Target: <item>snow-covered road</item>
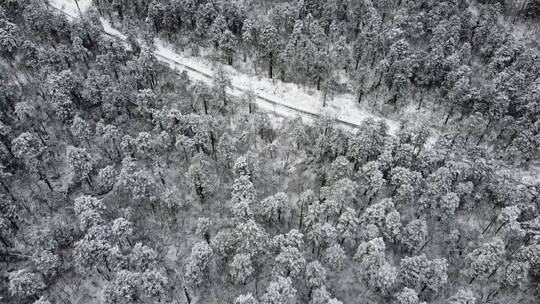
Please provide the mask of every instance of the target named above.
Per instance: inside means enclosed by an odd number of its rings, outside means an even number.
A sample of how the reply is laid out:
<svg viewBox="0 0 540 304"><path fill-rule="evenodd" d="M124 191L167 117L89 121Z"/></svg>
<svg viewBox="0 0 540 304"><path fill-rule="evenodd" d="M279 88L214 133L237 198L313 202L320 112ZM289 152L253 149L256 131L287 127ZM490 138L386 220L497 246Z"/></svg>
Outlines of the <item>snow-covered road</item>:
<svg viewBox="0 0 540 304"><path fill-rule="evenodd" d="M296 85L259 77L242 74L231 68L225 67L231 78L232 86L231 94L239 95L248 90L253 90L257 97L256 101L260 109L284 117L294 117L299 116L308 121L312 121L317 118L323 109L322 104L322 98L320 92L307 92ZM336 119L337 123L347 128L354 128L359 126L362 121L368 118L385 121L389 127L389 132L394 135L400 127L398 122L375 115L361 108L355 101L354 95L346 94L339 94L332 99L324 110L329 112ZM154 54L158 60L168 65L174 70L179 72L186 71L191 79L208 83L212 81L213 73L210 62L200 58L182 56L157 38L155 42L156 47ZM78 18L79 10L84 11L91 6L91 0L49 0L50 5L71 18ZM112 27L107 20L101 19L104 30L108 35L125 41L125 36L120 32Z"/></svg>

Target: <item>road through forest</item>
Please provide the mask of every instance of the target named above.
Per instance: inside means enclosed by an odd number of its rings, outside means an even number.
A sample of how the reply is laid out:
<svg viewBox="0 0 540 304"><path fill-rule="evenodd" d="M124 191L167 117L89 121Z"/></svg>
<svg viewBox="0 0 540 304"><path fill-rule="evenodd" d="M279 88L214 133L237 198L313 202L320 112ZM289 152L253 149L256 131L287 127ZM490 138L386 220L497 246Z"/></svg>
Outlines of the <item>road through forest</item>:
<svg viewBox="0 0 540 304"><path fill-rule="evenodd" d="M320 96L291 92L283 92L283 85L279 85L274 81L233 73L231 77L231 87L229 93L233 95L238 96L252 89L256 96L256 102L260 109L275 115L283 117L295 117L299 116L308 121L313 121L318 118L322 110ZM329 109L337 124L348 129L357 128L364 119L371 118L385 121L389 128L389 133L395 135L399 129L400 123L371 113L355 105L354 96L350 95L337 95L332 103L334 107ZM156 39L153 53L157 59L178 73L185 71L192 80L201 81L207 83L211 83L213 79L213 71L196 60L182 56L171 48L166 46L160 39ZM50 0L50 6L58 10L69 18L79 18L80 13L75 0ZM125 42L126 37L120 32L112 27L108 20L101 18L102 25L105 33L110 36ZM90 0L81 0L77 2L82 12L91 5ZM281 92L289 98L280 99L268 92ZM295 92L300 90L296 85ZM290 88L291 84L286 86Z"/></svg>
<svg viewBox="0 0 540 304"><path fill-rule="evenodd" d="M313 122L318 118L322 110L320 97L302 93L298 93L301 89L291 84L287 85L288 91L283 92L283 85L279 85L280 82L249 76L233 71L231 78L231 87L228 92L232 95L239 96L251 89L256 93L256 103L260 109L276 116L289 118L300 117L306 121ZM190 79L210 84L213 80L213 71L208 66L193 58L188 58L175 51L159 39L155 39L155 49L153 53L157 60L167 65L178 74L185 71ZM335 96L333 102L334 108L333 115L337 124L347 129L353 129L358 128L363 120L370 118L377 120L383 120L388 125L390 134L396 135L400 127L400 122L373 114L359 107L356 103L354 96L344 94ZM91 0L79 0L77 4L75 0L49 0L50 6L72 19L80 17L80 13L91 6ZM526 168L517 168L502 165L507 169L512 171L513 175L525 185L537 184L540 179L540 166L534 163ZM112 27L108 20L101 18L104 33L114 38L125 42L126 37L119 31ZM271 95L282 90L281 99ZM434 143L436 138L432 137L428 142ZM433 129L433 134L438 134L437 130Z"/></svg>

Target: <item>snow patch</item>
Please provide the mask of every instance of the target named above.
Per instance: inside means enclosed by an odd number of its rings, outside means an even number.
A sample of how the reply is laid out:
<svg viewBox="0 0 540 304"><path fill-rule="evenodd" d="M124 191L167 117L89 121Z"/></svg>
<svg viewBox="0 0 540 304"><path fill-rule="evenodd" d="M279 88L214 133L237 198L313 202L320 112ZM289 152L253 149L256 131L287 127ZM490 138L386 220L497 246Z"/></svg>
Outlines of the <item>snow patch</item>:
<svg viewBox="0 0 540 304"><path fill-rule="evenodd" d="M85 12L92 4L92 0L48 0L50 5L59 9L72 16L79 16L79 14ZM81 12L79 12L79 7L80 9ZM77 6L78 3L78 8Z"/></svg>
<svg viewBox="0 0 540 304"><path fill-rule="evenodd" d="M104 31L108 34L118 38L122 40L126 40L127 39L125 35L124 35L119 31L112 27L112 26L109 21L103 18L100 18Z"/></svg>

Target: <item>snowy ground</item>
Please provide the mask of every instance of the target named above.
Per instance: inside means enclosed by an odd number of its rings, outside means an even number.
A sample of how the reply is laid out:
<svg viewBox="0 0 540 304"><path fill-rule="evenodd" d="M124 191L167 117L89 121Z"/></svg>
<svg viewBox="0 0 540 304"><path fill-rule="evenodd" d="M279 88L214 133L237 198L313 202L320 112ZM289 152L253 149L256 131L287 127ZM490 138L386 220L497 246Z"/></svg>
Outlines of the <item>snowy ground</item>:
<svg viewBox="0 0 540 304"><path fill-rule="evenodd" d="M72 16L77 16L79 15L79 11L77 5L77 3L82 13L92 5L92 1L90 0L48 0L49 4L59 9Z"/></svg>

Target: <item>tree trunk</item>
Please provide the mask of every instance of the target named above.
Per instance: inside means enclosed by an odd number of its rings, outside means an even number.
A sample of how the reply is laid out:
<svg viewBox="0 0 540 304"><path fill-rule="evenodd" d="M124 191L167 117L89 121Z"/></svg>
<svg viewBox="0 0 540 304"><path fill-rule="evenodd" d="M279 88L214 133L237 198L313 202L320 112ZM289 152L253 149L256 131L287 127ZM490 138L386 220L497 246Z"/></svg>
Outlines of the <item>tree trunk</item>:
<svg viewBox="0 0 540 304"><path fill-rule="evenodd" d="M269 57L269 78L272 79L273 77L273 52L270 52Z"/></svg>
<svg viewBox="0 0 540 304"><path fill-rule="evenodd" d="M480 146L479 145L483 139L489 128L492 122L492 120L489 120L489 121L486 127L480 137L477 143L476 142L476 146Z"/></svg>
<svg viewBox="0 0 540 304"><path fill-rule="evenodd" d="M432 239L433 238L431 238L427 240L418 251L417 253L420 253L427 245Z"/></svg>
<svg viewBox="0 0 540 304"><path fill-rule="evenodd" d="M208 107L207 102L205 98L203 98L203 103L205 114L208 115Z"/></svg>
<svg viewBox="0 0 540 304"><path fill-rule="evenodd" d="M448 121L454 110L454 106L452 106L445 120L443 125L446 125Z"/></svg>
<svg viewBox="0 0 540 304"><path fill-rule="evenodd" d="M44 180L51 192L55 191L54 190L50 182L47 178L44 178Z"/></svg>
<svg viewBox="0 0 540 304"><path fill-rule="evenodd" d="M490 222L482 232L482 235L484 235L494 223L497 217L495 216L493 216Z"/></svg>
<svg viewBox="0 0 540 304"><path fill-rule="evenodd" d="M505 144L504 151L506 151L516 137L517 137L518 133L519 132L514 131L512 135L510 137L507 143Z"/></svg>
<svg viewBox="0 0 540 304"><path fill-rule="evenodd" d="M303 226L303 218L304 204L301 204L300 209L300 214L299 227L300 231L302 230Z"/></svg>
<svg viewBox="0 0 540 304"><path fill-rule="evenodd" d="M186 287L184 287L184 293L187 300L188 304L191 304L191 298L188 292Z"/></svg>
<svg viewBox="0 0 540 304"><path fill-rule="evenodd" d="M495 232L495 235L497 235L497 233L508 223L505 222L503 223L499 226Z"/></svg>

